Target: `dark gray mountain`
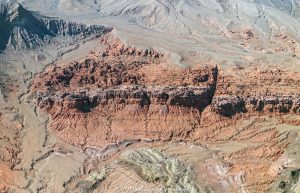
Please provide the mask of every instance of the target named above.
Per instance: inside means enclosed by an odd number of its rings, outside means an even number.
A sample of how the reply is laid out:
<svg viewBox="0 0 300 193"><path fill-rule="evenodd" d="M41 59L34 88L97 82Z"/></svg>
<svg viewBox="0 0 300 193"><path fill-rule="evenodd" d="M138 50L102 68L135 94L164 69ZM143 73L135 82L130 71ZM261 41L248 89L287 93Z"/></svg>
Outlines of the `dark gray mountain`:
<svg viewBox="0 0 300 193"><path fill-rule="evenodd" d="M21 5L18 3L0 3L0 51L2 51L9 46L15 49L24 49L28 48L30 49L38 47L43 45L47 42L51 42L51 38L58 36L79 36L83 38L89 35L94 34L101 34L106 28L102 26L98 26L94 25L90 26L62 20L51 18L43 17L36 14L27 10Z"/></svg>

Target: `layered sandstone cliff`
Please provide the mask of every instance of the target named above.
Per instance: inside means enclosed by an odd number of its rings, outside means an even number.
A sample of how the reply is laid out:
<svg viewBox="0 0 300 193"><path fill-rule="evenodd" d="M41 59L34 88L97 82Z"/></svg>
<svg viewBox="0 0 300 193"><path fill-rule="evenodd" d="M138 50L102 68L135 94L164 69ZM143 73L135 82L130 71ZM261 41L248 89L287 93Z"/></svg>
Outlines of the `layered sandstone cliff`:
<svg viewBox="0 0 300 193"><path fill-rule="evenodd" d="M43 73L36 75L32 83L31 88L39 108L50 115L50 121L48 127L50 131L68 143L81 146L102 158L110 145L118 149L118 144L125 144L131 141L181 141L194 143L209 148L219 144L230 143L239 144L246 147L233 152L217 154L227 168L230 175L241 178L248 190L256 192L264 192L268 190L279 174L282 166L280 161L288 145L292 143L289 130L279 130L276 125L287 123L286 115L299 114L300 105L299 80L298 74L293 76L286 72L277 70L253 73L245 80L239 80L239 73L249 73L243 70L227 75L214 66L197 65L190 67L179 67L168 62L167 56L154 49L141 49L129 46L125 44L113 36L109 35L98 41L102 48L92 53L85 59L68 64L58 64L47 67ZM289 125L297 125L298 122L290 120ZM225 178L214 173L216 179ZM233 181L231 185L239 187L238 183ZM278 85L279 72L281 79ZM252 157L251 161L244 157Z"/></svg>
<svg viewBox="0 0 300 193"><path fill-rule="evenodd" d="M287 95L262 95L244 96L238 97L240 96L232 96L228 95L226 96L219 96L215 97L212 103L213 110L219 114L226 116L232 116L238 113L254 112L267 113L300 113L300 96L296 95L295 96Z"/></svg>
<svg viewBox="0 0 300 193"><path fill-rule="evenodd" d="M159 140L182 139L187 137L199 123L201 112L210 104L215 91L218 71L216 67L210 67L190 69L178 68L172 71L173 66L167 64L163 55L154 50L142 50L126 46L116 39L109 43L105 37L100 41L106 48L102 53L92 53L88 59L70 64L51 67L33 81L32 89L36 92L38 106L51 114L50 129L63 139L72 144L94 146L103 146L107 144L130 139ZM157 71L163 72L160 76L156 76ZM156 70L148 71L150 67Z"/></svg>

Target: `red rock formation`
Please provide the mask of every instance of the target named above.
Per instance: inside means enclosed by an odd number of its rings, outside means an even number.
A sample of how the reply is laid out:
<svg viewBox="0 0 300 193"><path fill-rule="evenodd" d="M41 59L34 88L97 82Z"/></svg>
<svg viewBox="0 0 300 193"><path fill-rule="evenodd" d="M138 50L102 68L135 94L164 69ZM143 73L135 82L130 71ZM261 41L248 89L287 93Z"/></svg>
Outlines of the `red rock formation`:
<svg viewBox="0 0 300 193"><path fill-rule="evenodd" d="M86 59L68 64L60 64L47 68L44 73L37 75L32 83L32 90L36 97L38 107L50 114L49 130L67 142L75 145L105 147L109 144L119 144L132 140L166 140L187 141L208 146L230 142L249 144L258 143L254 146L250 145L236 152L220 155L228 166L230 175L239 175L242 170L248 191L256 192L266 192L276 178L269 170L273 163L281 157L291 140L287 131L279 132L276 128L262 127L261 123L270 123L262 116L278 117L281 121L281 115L289 113L299 113L299 76L294 77L281 70L256 71L250 72L242 69L234 71L231 75L220 75L217 67L203 67L181 68L168 63L165 56L154 50L143 50L127 46L111 36L101 39L102 49L93 53ZM251 119L251 116L256 117L253 122L244 124ZM241 78L248 74L248 79L241 80ZM279 77L282 84L277 84ZM283 92L282 88L290 92ZM291 87L288 83L294 83Z"/></svg>
<svg viewBox="0 0 300 193"><path fill-rule="evenodd" d="M93 53L88 59L67 65L57 65L49 68L35 79L32 85L33 91L38 93L37 98L38 106L51 114L51 120L49 126L52 131L69 143L80 145L97 146L103 146L107 144L130 139L160 140L181 139L188 137L200 120L201 111L210 104L215 90L217 78L217 68L213 67L186 69L173 66L166 64L164 56L153 50L143 50L126 46L116 39L106 41L110 37L105 37L100 42L106 49L97 54ZM156 70L160 70L164 72L159 74ZM152 67L155 71L149 71Z"/></svg>

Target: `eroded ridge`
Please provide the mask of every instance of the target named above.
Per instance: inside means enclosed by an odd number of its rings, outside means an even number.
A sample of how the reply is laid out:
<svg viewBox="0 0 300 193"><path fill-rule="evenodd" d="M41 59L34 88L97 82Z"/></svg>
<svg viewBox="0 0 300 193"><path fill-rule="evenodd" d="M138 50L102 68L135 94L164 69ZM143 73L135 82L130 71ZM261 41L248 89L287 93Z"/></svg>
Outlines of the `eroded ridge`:
<svg viewBox="0 0 300 193"><path fill-rule="evenodd" d="M187 137L200 122L201 111L210 104L215 91L218 71L216 67L208 67L180 68L166 62L166 58L155 50L149 49L143 50L127 46L114 38L107 41L108 36L100 40L105 49L96 53L92 52L87 59L67 65L57 65L49 68L43 73L37 76L32 85L33 91L36 92L38 106L51 114L51 120L49 126L52 131L65 140L70 143L79 145L98 146L129 139L160 140L182 139Z"/></svg>
<svg viewBox="0 0 300 193"><path fill-rule="evenodd" d="M51 118L48 126L51 132L69 143L83 146L90 157L97 159L109 159L110 155L119 151L119 144L135 141L183 141L203 146L214 151L217 161L208 160L205 171L214 177L209 187L218 187L223 190L232 188L234 192L245 190L256 192L265 192L273 186L288 161L285 154L287 147L294 144L293 140L298 133L285 128L287 123L292 128L300 124L293 115L299 115L299 107L298 74L291 75L287 72L275 70L250 74L244 85L239 78L245 71L238 71L229 76L220 73L217 67L205 66L181 67L168 63L167 56L153 49L140 49L126 45L113 36L104 36L100 41L101 48L95 52L91 52L86 59L68 64L57 64L48 68L42 73L35 77L31 87L36 99L38 107L49 114ZM219 173L215 169L223 166L225 173ZM281 84L277 84L278 74L281 78ZM289 90L285 95L282 89ZM257 85L258 89L253 89L253 85ZM219 153L218 146L223 147Z"/></svg>
<svg viewBox="0 0 300 193"><path fill-rule="evenodd" d="M212 103L213 110L219 114L226 116L232 116L239 113L282 114L290 113L295 114L299 114L300 104L300 93L299 89L300 83L300 74L299 72L282 69L272 66L255 66L257 67L241 68L234 68L231 73L221 73L218 79L219 79L214 99Z"/></svg>
<svg viewBox="0 0 300 193"><path fill-rule="evenodd" d="M213 110L219 114L226 116L232 116L238 113L256 112L261 113L300 113L300 96L296 95L297 96L285 95L264 95L242 96L235 96L225 95L223 96L219 96L215 97L212 103Z"/></svg>

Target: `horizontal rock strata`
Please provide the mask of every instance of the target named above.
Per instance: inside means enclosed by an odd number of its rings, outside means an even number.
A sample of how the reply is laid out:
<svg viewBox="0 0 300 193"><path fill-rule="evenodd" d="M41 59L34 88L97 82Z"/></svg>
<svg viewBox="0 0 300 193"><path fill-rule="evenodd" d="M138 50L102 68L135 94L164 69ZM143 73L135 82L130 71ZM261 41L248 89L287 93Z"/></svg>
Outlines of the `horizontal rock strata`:
<svg viewBox="0 0 300 193"><path fill-rule="evenodd" d="M109 40L105 36L100 42L105 49L98 53L91 53L88 59L70 64L50 67L43 73L37 76L32 83L32 89L36 94L37 103L39 107L49 113L51 117L49 128L66 141L72 144L94 146L102 146L108 143L115 143L119 141L135 139L150 140L165 140L176 139L180 140L187 137L200 122L201 112L210 104L215 92L218 71L216 67L205 67L189 69L177 67L167 64L163 55L152 49L143 50L132 47L126 46L116 39ZM156 70L165 72L158 77ZM156 69L150 72L150 67Z"/></svg>
<svg viewBox="0 0 300 193"><path fill-rule="evenodd" d="M219 114L226 116L232 116L237 113L256 112L268 112L289 113L287 112L296 113L300 113L300 96L295 96L273 95L263 95L259 96L253 95L255 96L219 96L215 97L212 103L213 110Z"/></svg>
<svg viewBox="0 0 300 193"><path fill-rule="evenodd" d="M276 177L269 169L275 161L280 159L287 145L291 143L290 132L285 130L279 131L276 126L284 123L282 117L288 114L299 113L298 79L283 71L273 71L249 73L249 79L244 81L237 79L245 72L237 71L231 76L225 77L219 72L217 67L197 66L183 68L169 63L166 56L153 49L140 49L126 45L112 36L105 36L100 41L101 49L91 53L86 59L68 64L58 64L48 67L45 71L34 78L31 88L39 108L50 115L49 130L68 143L83 146L87 155L99 159L108 159L117 153L123 144L141 141L185 141L209 147L215 144L231 143L245 145L239 151L239 145L234 145L235 153L220 154L230 174L242 177L251 192L266 192L274 181ZM284 88L290 88L286 95L282 94ZM216 180L225 176L214 176ZM250 156L254 159L243 159ZM292 125L298 123L291 120ZM252 89L256 84L258 89ZM278 85L278 78L282 78Z"/></svg>

